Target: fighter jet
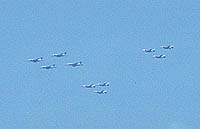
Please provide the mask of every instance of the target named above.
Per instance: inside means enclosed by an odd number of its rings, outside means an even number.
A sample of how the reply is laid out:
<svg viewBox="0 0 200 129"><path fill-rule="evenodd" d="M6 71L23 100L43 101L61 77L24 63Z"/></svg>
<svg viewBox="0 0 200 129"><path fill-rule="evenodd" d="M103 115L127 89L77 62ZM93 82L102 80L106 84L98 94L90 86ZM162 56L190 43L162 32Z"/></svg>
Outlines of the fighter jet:
<svg viewBox="0 0 200 129"><path fill-rule="evenodd" d="M95 88L97 86L94 84L89 84L87 85L82 85L82 87L89 88Z"/></svg>
<svg viewBox="0 0 200 129"><path fill-rule="evenodd" d="M52 54L52 56L57 57L63 57L67 55L67 53L65 52L58 54Z"/></svg>
<svg viewBox="0 0 200 129"><path fill-rule="evenodd" d="M39 67L42 69L51 69L56 68L56 65L54 64L52 65L48 65Z"/></svg>
<svg viewBox="0 0 200 129"><path fill-rule="evenodd" d="M26 60L29 62L31 62L35 63L43 61L43 57L39 57L41 58L35 58Z"/></svg>
<svg viewBox="0 0 200 129"><path fill-rule="evenodd" d="M175 47L172 45L168 45L170 46L159 46L162 48L167 49L171 49Z"/></svg>
<svg viewBox="0 0 200 129"><path fill-rule="evenodd" d="M73 63L67 63L68 66L76 67L77 66L82 66L84 64L81 62L77 62Z"/></svg>
<svg viewBox="0 0 200 129"><path fill-rule="evenodd" d="M94 91L95 93L100 94L106 94L108 92L106 90L102 90L100 91Z"/></svg>
<svg viewBox="0 0 200 129"><path fill-rule="evenodd" d="M155 52L155 49L143 49L143 52Z"/></svg>
<svg viewBox="0 0 200 129"><path fill-rule="evenodd" d="M162 54L163 55L153 55L153 58L166 58L166 55Z"/></svg>
<svg viewBox="0 0 200 129"><path fill-rule="evenodd" d="M104 82L106 83L98 83L95 85L100 86L110 86L110 83L108 82Z"/></svg>

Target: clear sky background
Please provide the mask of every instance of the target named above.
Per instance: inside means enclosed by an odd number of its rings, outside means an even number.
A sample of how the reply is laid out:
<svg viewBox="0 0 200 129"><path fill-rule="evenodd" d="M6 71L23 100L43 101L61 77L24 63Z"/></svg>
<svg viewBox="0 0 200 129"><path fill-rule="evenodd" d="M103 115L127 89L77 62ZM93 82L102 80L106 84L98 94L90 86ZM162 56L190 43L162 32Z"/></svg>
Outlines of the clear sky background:
<svg viewBox="0 0 200 129"><path fill-rule="evenodd" d="M0 128L3 129L200 129L199 125L200 119L200 88L199 84L200 74L199 70L200 40L200 24L199 20L200 16L200 1L196 0L0 0L0 64L1 68L0 79ZM79 85L105 81L111 82L111 87L104 88L86 89ZM146 53L142 52L142 48L156 48L156 54L166 54L166 59L156 59L152 58L153 53ZM26 62L27 59L40 57L44 56L45 62L35 64ZM75 62L82 61L85 66L76 68L64 66L69 62ZM46 70L39 69L41 65L54 64L58 65L56 69ZM50 54L65 52L69 53L67 57L59 58L53 58ZM171 50L162 50L159 46L172 44L176 47ZM98 95L92 91L106 89L109 93L105 95Z"/></svg>

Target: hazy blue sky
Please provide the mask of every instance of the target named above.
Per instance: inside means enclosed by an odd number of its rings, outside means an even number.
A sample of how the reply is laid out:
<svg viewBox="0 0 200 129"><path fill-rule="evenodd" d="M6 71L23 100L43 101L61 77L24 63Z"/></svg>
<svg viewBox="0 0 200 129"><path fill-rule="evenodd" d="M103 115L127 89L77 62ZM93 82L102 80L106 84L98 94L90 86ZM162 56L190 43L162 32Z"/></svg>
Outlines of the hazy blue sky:
<svg viewBox="0 0 200 129"><path fill-rule="evenodd" d="M196 0L0 0L0 56L1 54L0 63L1 68L0 81L0 129L200 129L199 125L200 119L200 88L199 83L200 77L199 66L200 62L199 58L200 52L200 24L199 20L200 16L200 1ZM79 85L105 81L111 82L111 87L104 88L86 89ZM166 54L166 59L156 59L152 58L152 53L146 53L142 52L142 48L154 48L157 50L155 54ZM26 62L27 58L34 58L44 56L45 62L35 64ZM64 66L67 62L83 61L84 66L75 68ZM55 58L51 57L51 53L59 53L64 51L68 52L68 56L63 58ZM39 69L41 65L54 64L58 65L56 69L48 70ZM162 50L159 46L172 44L176 47L172 50ZM98 95L92 91L106 89L109 93L105 95Z"/></svg>

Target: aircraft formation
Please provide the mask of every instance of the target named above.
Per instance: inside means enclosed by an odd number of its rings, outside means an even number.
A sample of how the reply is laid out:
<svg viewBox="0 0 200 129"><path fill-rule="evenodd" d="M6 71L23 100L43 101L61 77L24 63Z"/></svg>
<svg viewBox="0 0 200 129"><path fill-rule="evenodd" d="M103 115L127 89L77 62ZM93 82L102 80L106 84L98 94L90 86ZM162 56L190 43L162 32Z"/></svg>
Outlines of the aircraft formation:
<svg viewBox="0 0 200 129"><path fill-rule="evenodd" d="M95 83L84 85L80 85L85 88L89 88L102 87L106 87L110 86L110 83L109 82L106 82L102 83ZM94 93L101 94L107 94L107 91L105 90L96 90L98 91L94 91Z"/></svg>
<svg viewBox="0 0 200 129"><path fill-rule="evenodd" d="M81 85L82 87L87 88L105 87L109 87L110 85L110 83L109 82L105 82L103 83L94 83L85 85ZM43 60L44 62L44 58L43 57L40 57L36 58L28 59L27 62L38 63L42 62ZM79 62L71 62L66 64L66 66L77 67L83 66L83 64L80 60ZM56 68L56 64L52 64L48 65L44 65L39 67L42 69L47 69L47 70L51 69L55 69ZM67 53L65 52L61 53L58 53L50 55L53 57L57 57L58 58L67 56ZM152 48L148 49L142 49L143 52L148 53L155 53L156 51L156 49L155 48ZM166 55L164 54L160 54L156 55L153 55L152 58L159 58L161 59L166 58ZM94 93L99 94L107 94L107 90L103 90L105 89L101 90L98 90L94 91ZM173 49L174 47L173 45L170 45L166 46L160 46L161 49Z"/></svg>
<svg viewBox="0 0 200 129"><path fill-rule="evenodd" d="M142 49L142 51L148 53L152 53L156 52L156 49L154 48L150 48L152 49ZM157 55L153 55L152 58L158 58L163 59L161 58L166 58L166 55L164 54L159 54ZM166 46L160 46L161 49L173 49L174 47L174 45L170 45Z"/></svg>
<svg viewBox="0 0 200 129"><path fill-rule="evenodd" d="M29 62L38 63L44 61L43 57L38 57L40 58L36 58L28 59L27 62ZM83 63L81 62L75 62L71 63L67 63L67 66L77 67L78 66L83 66ZM54 64L50 65L40 66L41 69L52 69L57 67L55 66L57 65ZM52 54L53 57L63 57L67 55L67 53L65 52L61 53Z"/></svg>

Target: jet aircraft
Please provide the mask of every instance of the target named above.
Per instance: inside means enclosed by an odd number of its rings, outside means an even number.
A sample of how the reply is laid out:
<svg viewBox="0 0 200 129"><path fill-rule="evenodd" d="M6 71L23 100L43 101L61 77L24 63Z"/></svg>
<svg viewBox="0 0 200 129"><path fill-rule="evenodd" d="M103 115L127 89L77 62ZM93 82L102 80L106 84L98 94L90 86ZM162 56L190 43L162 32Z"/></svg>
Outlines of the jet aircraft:
<svg viewBox="0 0 200 129"><path fill-rule="evenodd" d="M108 92L106 90L102 90L100 91L94 91L95 93L100 94L106 94Z"/></svg>
<svg viewBox="0 0 200 129"><path fill-rule="evenodd" d="M163 55L153 55L153 58L166 58L166 55L162 54Z"/></svg>
<svg viewBox="0 0 200 129"><path fill-rule="evenodd" d="M155 49L143 49L143 52L155 52Z"/></svg>
<svg viewBox="0 0 200 129"><path fill-rule="evenodd" d="M63 57L67 55L67 53L65 52L57 54L52 54L52 56L57 57Z"/></svg>
<svg viewBox="0 0 200 129"><path fill-rule="evenodd" d="M29 62L31 62L35 63L43 61L43 57L39 57L41 58L35 58L26 60Z"/></svg>
<svg viewBox="0 0 200 129"><path fill-rule="evenodd" d="M82 85L82 87L89 88L95 88L97 86L94 84L89 84L87 85Z"/></svg>
<svg viewBox="0 0 200 129"><path fill-rule="evenodd" d="M77 66L82 66L84 64L81 62L77 62L73 63L67 63L68 66L76 67Z"/></svg>
<svg viewBox="0 0 200 129"><path fill-rule="evenodd" d="M167 46L159 46L162 48L167 49L171 49L175 47L173 45L169 45Z"/></svg>
<svg viewBox="0 0 200 129"><path fill-rule="evenodd" d="M52 65L48 65L39 67L42 69L51 69L56 68L56 65L54 64Z"/></svg>

